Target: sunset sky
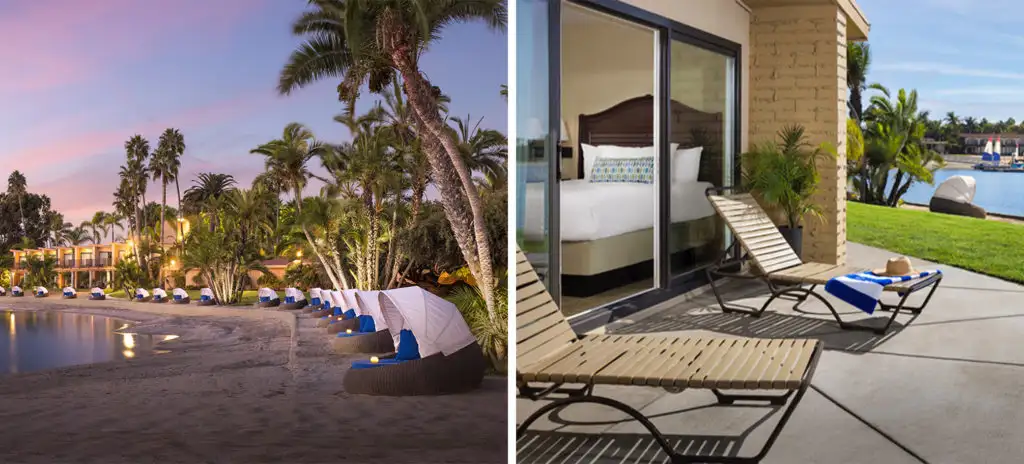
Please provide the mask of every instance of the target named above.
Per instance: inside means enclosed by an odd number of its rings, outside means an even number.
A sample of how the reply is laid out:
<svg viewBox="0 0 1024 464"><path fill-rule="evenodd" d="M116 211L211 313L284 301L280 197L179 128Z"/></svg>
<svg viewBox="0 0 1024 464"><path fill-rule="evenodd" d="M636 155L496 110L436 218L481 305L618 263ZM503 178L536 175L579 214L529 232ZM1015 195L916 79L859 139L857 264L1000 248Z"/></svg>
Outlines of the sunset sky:
<svg viewBox="0 0 1024 464"><path fill-rule="evenodd" d="M181 187L184 192L199 171L231 173L245 186L262 168L262 157L248 154L250 149L279 135L286 124L295 121L308 125L318 137L335 143L347 139L347 131L331 118L342 110L336 98L336 81L326 81L281 98L274 89L280 69L300 39L291 35L290 24L306 6L305 0L0 0L0 145L0 173L4 182L14 168L26 174L30 191L49 195L55 209L76 224L98 210L110 211L119 166L124 162L124 142L134 134L143 134L154 148L162 130L171 126L182 130L188 147L182 159ZM499 94L499 87L507 81L506 36L477 23L450 27L421 63L429 78L453 99L450 108L453 115L484 117L484 126L505 131L507 106ZM147 199L159 201L159 186L151 184ZM172 187L168 202L174 205Z"/></svg>

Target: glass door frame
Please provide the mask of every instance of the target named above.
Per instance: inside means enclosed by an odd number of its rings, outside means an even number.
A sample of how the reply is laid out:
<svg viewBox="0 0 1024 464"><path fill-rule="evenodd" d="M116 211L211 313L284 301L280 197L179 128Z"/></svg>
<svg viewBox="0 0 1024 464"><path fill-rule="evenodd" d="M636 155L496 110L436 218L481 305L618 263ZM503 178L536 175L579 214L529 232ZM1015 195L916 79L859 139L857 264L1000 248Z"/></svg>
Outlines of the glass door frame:
<svg viewBox="0 0 1024 464"><path fill-rule="evenodd" d="M679 295L707 283L706 266L698 267L688 272L672 276L668 257L661 254L665 250L669 250L670 199L671 189L669 99L671 95L671 43L677 41L709 50L733 59L732 105L728 110L732 112L733 182L739 179L741 168L738 154L741 144L742 130L742 45L618 0L563 0L569 3L654 29L657 43L655 68L656 132L658 181L655 248L654 246L654 284L651 288L621 300L567 317L578 333L599 327ZM556 154L561 117L561 48L562 0L549 0L548 29L549 130L546 149L548 153ZM561 157L556 155L549 157L549 247L549 290L557 304L561 302L560 282L561 278L560 199Z"/></svg>

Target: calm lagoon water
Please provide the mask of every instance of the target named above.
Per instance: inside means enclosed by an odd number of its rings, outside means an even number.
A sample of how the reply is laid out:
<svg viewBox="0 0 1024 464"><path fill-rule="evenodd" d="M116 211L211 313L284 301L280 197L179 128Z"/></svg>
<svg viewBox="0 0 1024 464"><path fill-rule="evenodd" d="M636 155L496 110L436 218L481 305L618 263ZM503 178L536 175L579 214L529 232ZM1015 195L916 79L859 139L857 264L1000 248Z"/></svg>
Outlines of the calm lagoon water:
<svg viewBox="0 0 1024 464"><path fill-rule="evenodd" d="M152 350L154 339L163 340L163 336L142 335L114 332L127 327L127 321L107 317L63 312L50 312L42 311L26 312L2 311L0 326L0 374L27 372L75 365L127 359Z"/></svg>
<svg viewBox="0 0 1024 464"><path fill-rule="evenodd" d="M928 204L936 188L945 180L956 175L972 176L976 179L976 192L974 203L984 208L989 212L1020 216L1024 216L1024 173L1007 173L979 171L970 169L944 169L936 172L934 185L920 183L914 184L903 198L906 202Z"/></svg>

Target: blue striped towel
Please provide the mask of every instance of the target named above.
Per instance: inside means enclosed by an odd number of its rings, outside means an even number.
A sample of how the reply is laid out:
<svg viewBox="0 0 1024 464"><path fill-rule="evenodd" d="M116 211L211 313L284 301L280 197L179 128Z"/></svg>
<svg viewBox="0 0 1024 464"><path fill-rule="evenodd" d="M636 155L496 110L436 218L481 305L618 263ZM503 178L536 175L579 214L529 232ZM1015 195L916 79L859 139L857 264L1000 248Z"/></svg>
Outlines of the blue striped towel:
<svg viewBox="0 0 1024 464"><path fill-rule="evenodd" d="M873 313L883 293L885 286L895 283L921 278L940 273L940 270L930 270L904 276L879 276L870 271L855 273L830 279L825 286L826 291L843 301L869 314Z"/></svg>

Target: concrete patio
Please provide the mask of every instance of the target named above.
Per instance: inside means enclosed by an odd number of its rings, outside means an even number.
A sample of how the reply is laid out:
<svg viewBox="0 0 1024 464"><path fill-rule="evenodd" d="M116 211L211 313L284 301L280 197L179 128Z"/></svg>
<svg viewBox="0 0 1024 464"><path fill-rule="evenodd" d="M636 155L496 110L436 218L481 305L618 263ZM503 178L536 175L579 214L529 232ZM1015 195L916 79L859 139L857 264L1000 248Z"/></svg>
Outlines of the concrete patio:
<svg viewBox="0 0 1024 464"><path fill-rule="evenodd" d="M941 269L945 279L921 315L901 315L886 335L840 330L824 305L810 301L797 313L791 300L777 300L762 318L720 313L710 292L676 299L604 328L611 333L704 333L771 338L819 338L826 347L810 388L763 463L908 463L1017 462L1024 453L1024 391L1024 336L1024 286L954 268L913 259L917 269ZM621 401L645 413L677 449L730 456L755 454L782 413L770 406L719 406L709 391L685 391L676 395L657 388L597 386L595 393ZM668 459L642 426L624 414L602 406L587 404L573 406L539 419L516 445L519 463L668 463ZM852 243L848 244L848 263L872 268L883 267L891 252ZM746 282L729 284L730 302L759 307L768 294L762 286ZM520 421L545 403L517 398L517 416ZM831 298L843 317L852 320L870 317ZM917 304L927 292L913 294L907 304ZM886 312L873 317L888 318Z"/></svg>

